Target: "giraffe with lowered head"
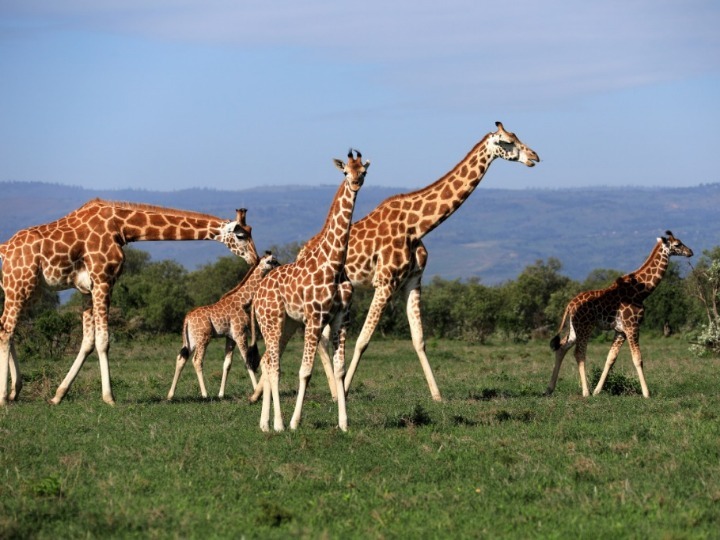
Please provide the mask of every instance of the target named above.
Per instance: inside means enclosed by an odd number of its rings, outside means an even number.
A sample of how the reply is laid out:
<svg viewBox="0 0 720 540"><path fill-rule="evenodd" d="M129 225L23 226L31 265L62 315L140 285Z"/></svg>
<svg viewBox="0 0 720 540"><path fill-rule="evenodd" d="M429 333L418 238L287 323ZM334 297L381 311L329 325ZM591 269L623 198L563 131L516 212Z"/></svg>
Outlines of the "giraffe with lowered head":
<svg viewBox="0 0 720 540"><path fill-rule="evenodd" d="M353 356L345 378L345 391L349 389L355 372L384 310L393 294L399 292L403 295L413 344L426 378L433 399L438 401L442 399L426 354L421 318L421 281L427 259L427 251L421 239L450 217L479 185L491 163L497 158L519 162L529 167L540 161L537 153L521 142L515 134L504 129L502 123L496 122L497 131L486 134L457 165L435 182L424 188L410 193L393 196L382 202L365 217L353 224L351 229L345 270L353 286L372 286L375 290L364 324L356 343ZM325 346L321 345L319 351L325 367L330 362ZM299 259L317 240L317 236L310 240L298 256ZM338 393L329 380L333 397Z"/></svg>
<svg viewBox="0 0 720 540"><path fill-rule="evenodd" d="M167 396L168 401L173 399L178 380L188 358L194 352L193 363L197 376L202 397L208 398L203 375L203 361L206 350L212 337L226 336L226 341L222 377L218 397L223 399L228 375L232 364L232 357L236 344L245 363L253 388L257 386L255 372L259 358L256 353L252 359L248 354L248 345L247 338L250 319L248 312L255 292L262 278L272 269L280 265L278 261L268 250L255 266L249 269L239 284L225 294L216 303L192 309L185 317L182 330L183 344L176 360L176 368L171 387Z"/></svg>
<svg viewBox="0 0 720 540"><path fill-rule="evenodd" d="M113 285L121 273L124 257L122 247L130 242L156 240L214 240L222 242L234 253L253 266L258 258L249 227L245 221L246 209L237 210L235 221L223 220L207 214L148 205L95 199L56 221L22 230L0 246L0 258L3 263L3 283L5 302L0 322L0 405L4 405L7 398L8 368L12 379L11 401L17 399L22 384L13 342L13 338L19 314L41 281L54 288L62 289L75 288L91 298L91 307L83 313L83 339L79 353L51 402L56 405L62 400L87 357L95 347L98 353L101 375L103 401L114 404L108 365L108 311Z"/></svg>
<svg viewBox="0 0 720 540"><path fill-rule="evenodd" d="M274 406L274 431L282 431L284 427L279 400L280 358L291 336L304 325L304 348L299 377L299 386L295 410L290 423L290 429L296 429L300 422L305 391L312 373L313 363L321 333L326 325L330 326L334 351L333 366L334 384L342 389L344 373L344 350L352 288L344 272L349 232L357 194L363 184L370 162L363 163L359 150L354 157L352 148L348 155L348 162L333 160L345 177L334 198L321 233L312 248L305 250L303 257L273 270L262 280L253 300L253 311L265 341L266 349L261 361L263 398L260 426L263 431L268 431L271 399ZM338 425L341 430L347 430L347 418L344 392L338 392Z"/></svg>
<svg viewBox="0 0 720 540"><path fill-rule="evenodd" d="M548 396L554 391L563 358L572 347L576 346L574 354L578 367L583 396L589 396L585 365L587 345L595 326L615 330L615 337L607 357L604 369L593 393L597 395L601 390L624 342L629 342L633 362L636 369L644 398L649 398L649 392L643 373L643 365L639 342L639 327L644 315L643 301L652 293L662 280L671 256L691 257L694 253L668 230L665 237L660 237L643 265L632 273L620 277L608 288L583 292L574 297L566 307L558 333L549 344L555 352L555 366L546 392ZM568 335L561 339L560 335L567 321L569 325Z"/></svg>

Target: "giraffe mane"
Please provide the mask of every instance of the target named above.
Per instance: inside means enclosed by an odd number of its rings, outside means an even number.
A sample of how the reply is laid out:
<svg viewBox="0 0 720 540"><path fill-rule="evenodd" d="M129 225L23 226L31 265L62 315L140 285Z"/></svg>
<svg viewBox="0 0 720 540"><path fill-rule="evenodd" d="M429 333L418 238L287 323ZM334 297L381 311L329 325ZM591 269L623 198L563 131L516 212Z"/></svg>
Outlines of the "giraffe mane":
<svg viewBox="0 0 720 540"><path fill-rule="evenodd" d="M194 217L204 219L212 218L213 219L221 219L212 215L195 211L185 210L166 207L158 205L153 205L149 204L123 201L113 201L97 198L86 203L81 208L95 205L108 207L159 213L161 214L179 217ZM220 220L226 222L231 220Z"/></svg>

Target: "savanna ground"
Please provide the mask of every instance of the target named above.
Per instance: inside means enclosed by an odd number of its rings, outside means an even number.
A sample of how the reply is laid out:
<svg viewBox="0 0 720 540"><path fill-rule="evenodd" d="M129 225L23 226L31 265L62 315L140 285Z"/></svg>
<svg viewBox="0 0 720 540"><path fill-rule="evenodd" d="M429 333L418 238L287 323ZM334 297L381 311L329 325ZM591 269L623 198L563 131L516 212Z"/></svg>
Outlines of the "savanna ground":
<svg viewBox="0 0 720 540"><path fill-rule="evenodd" d="M65 401L57 408L46 404L73 359L56 362L22 361L26 384L19 402L0 410L0 538L140 537L145 538L366 538L629 537L652 538L719 538L720 526L720 359L694 359L682 337L643 339L646 374L652 398L641 398L627 348L623 350L603 395L582 399L573 357L567 356L554 396L543 396L553 365L548 343L471 345L452 341L429 341L428 352L445 402L433 403L409 340L374 340L360 366L348 402L350 428L346 434L335 429L337 416L318 360L306 400L304 420L297 432L263 434L258 427L260 408L245 401L251 385L236 356L225 399L201 400L192 366L186 366L174 402L164 401L172 377L179 340L166 338L112 347L111 368L116 407L101 402L99 371L92 355ZM283 412L287 424L293 408L301 341L296 338L284 356ZM206 377L211 394L219 388L223 340L216 340L206 359ZM590 346L589 374L602 366L609 344L596 341Z"/></svg>

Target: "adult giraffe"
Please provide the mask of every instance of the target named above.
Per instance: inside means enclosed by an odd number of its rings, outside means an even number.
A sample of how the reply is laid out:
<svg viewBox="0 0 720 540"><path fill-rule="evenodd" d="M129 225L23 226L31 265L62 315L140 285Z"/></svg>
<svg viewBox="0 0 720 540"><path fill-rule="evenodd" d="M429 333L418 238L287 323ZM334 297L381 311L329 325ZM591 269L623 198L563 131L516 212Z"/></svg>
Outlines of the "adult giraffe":
<svg viewBox="0 0 720 540"><path fill-rule="evenodd" d="M558 333L551 341L550 346L555 352L555 366L546 392L548 396L554 391L562 361L567 352L576 344L575 355L578 366L583 396L589 396L589 392L585 368L587 344L595 327L615 330L615 338L608 354L602 374L593 393L597 395L601 390L623 344L627 338L644 397L649 398L649 392L642 369L643 365L639 342L639 327L644 315L643 302L661 282L669 263L670 256L693 257L693 251L676 238L671 231L666 231L667 237L660 237L643 265L632 273L620 277L608 288L583 292L574 297L566 307ZM567 322L569 326L568 334L561 340L560 333Z"/></svg>
<svg viewBox="0 0 720 540"><path fill-rule="evenodd" d="M394 293L401 291L404 295L413 344L423 369L433 399L438 402L442 399L426 354L421 318L421 280L427 259L427 251L422 242L422 238L451 216L471 194L481 181L490 165L497 158L519 162L531 167L540 160L535 152L520 141L516 135L505 130L501 122L496 122L497 131L489 133L473 147L466 157L441 178L423 189L390 197L351 227L345 271L353 286L372 286L375 290L364 324L356 343L352 360L345 376L344 386L347 393L360 360L367 347L386 305ZM327 350L327 335L319 349L326 373L330 362ZM299 259L317 240L316 235L298 255ZM337 392L329 380L334 399Z"/></svg>
<svg viewBox="0 0 720 540"><path fill-rule="evenodd" d="M0 405L4 405L7 398L8 367L12 380L12 391L8 399L16 401L22 384L13 343L14 331L21 311L42 279L52 287L61 289L74 288L91 297L92 306L83 313L83 340L77 357L50 403L60 403L89 354L97 348L101 374L103 401L113 404L107 354L108 346L108 326L107 315L113 285L121 273L124 259L123 246L130 242L153 240L214 240L222 242L235 254L243 258L251 265L257 264L258 256L251 235L251 229L245 222L246 209L237 210L235 221L220 219L210 215L149 205L109 201L95 199L56 221L22 230L0 246L0 258L3 262L3 288L5 292L4 310L0 319Z"/></svg>

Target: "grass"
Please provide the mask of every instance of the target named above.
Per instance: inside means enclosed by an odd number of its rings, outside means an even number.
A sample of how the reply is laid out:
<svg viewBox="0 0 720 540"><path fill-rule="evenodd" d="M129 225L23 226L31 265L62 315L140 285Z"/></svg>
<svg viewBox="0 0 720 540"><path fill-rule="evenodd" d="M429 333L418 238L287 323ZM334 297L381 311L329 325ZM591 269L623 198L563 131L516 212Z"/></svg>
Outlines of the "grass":
<svg viewBox="0 0 720 540"><path fill-rule="evenodd" d="M374 340L361 364L348 400L349 432L336 430L337 414L319 364L307 395L303 421L299 431L265 435L258 428L260 409L244 400L251 386L238 361L230 375L226 399L201 400L192 366L186 366L173 403L164 401L173 373L178 340L160 339L111 349L111 370L117 406L102 404L97 362L89 361L61 406L47 405L72 358L53 364L29 361L20 364L27 380L20 401L0 411L0 538L136 537L149 538L286 538L608 537L716 538L720 527L720 409L718 360L694 360L680 338L644 340L645 371L652 397L645 401L639 394L628 350L623 350L602 396L581 398L576 367L569 354L553 397L542 396L552 370L552 354L546 343L475 345L446 341L429 341L428 354L445 401L433 403L409 341ZM294 404L300 343L297 338L285 354L281 396L286 424ZM217 340L206 357L205 371L210 393L217 392L221 376L222 340ZM602 366L609 343L590 346L590 372Z"/></svg>

